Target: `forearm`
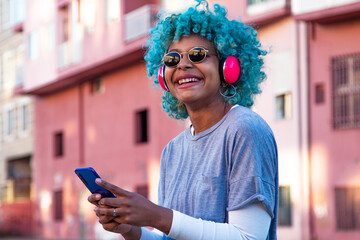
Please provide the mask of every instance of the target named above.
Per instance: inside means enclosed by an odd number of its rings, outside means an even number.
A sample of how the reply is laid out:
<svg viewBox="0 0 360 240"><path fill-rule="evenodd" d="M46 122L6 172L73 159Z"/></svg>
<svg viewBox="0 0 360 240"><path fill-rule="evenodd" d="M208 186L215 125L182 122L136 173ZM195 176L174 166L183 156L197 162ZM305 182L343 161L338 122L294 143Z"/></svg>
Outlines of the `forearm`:
<svg viewBox="0 0 360 240"><path fill-rule="evenodd" d="M173 211L169 209L158 206L152 211L154 212L152 216L153 216L150 220L149 226L157 229L166 234L170 233L170 229L172 224L173 215ZM157 239L161 239L161 236L158 235L152 232L147 231L144 227L142 228L134 226L132 226L131 230L128 232L121 235L127 240L135 240L144 239L148 240Z"/></svg>
<svg viewBox="0 0 360 240"><path fill-rule="evenodd" d="M173 216L173 211L170 209L166 208L156 205L157 206L155 210L154 208L154 217L152 222L149 226L157 229L166 234L169 234L172 224Z"/></svg>
<svg viewBox="0 0 360 240"><path fill-rule="evenodd" d="M266 239L271 221L271 217L263 208L260 204L254 204L242 209L229 212L229 223L217 223L194 218L178 212L174 211L174 218L170 233L167 235L171 238L179 240L207 240L211 239L216 240L222 239L261 240Z"/></svg>

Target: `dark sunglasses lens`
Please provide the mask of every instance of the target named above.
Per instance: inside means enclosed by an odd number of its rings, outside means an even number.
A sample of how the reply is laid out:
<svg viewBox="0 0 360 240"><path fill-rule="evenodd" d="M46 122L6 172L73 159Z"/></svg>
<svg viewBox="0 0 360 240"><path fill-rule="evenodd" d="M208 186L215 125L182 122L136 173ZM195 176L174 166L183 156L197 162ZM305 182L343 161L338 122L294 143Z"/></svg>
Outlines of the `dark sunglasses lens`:
<svg viewBox="0 0 360 240"><path fill-rule="evenodd" d="M163 59L164 64L169 67L173 67L177 65L180 61L180 54L176 52L171 52L167 54L166 54L164 58Z"/></svg>
<svg viewBox="0 0 360 240"><path fill-rule="evenodd" d="M203 61L206 56L206 50L202 48L194 48L190 50L188 54L189 54L189 59L193 62L199 62Z"/></svg>

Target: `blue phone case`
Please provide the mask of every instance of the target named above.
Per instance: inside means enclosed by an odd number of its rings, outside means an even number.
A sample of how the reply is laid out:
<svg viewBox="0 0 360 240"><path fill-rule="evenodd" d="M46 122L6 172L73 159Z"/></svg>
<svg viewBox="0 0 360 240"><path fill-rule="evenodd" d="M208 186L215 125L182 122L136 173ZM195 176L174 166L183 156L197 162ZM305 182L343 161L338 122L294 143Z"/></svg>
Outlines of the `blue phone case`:
<svg viewBox="0 0 360 240"><path fill-rule="evenodd" d="M76 167L75 172L77 175L89 190L92 193L97 193L101 194L103 198L107 197L114 198L116 197L113 193L106 189L96 184L95 179L100 177L94 169L90 167L85 167L87 168L77 168Z"/></svg>

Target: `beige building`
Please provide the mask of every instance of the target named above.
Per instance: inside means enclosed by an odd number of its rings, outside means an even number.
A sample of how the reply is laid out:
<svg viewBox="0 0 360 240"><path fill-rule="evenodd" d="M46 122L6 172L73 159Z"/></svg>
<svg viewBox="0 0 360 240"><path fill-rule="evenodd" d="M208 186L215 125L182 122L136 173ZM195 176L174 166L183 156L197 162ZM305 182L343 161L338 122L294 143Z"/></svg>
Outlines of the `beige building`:
<svg viewBox="0 0 360 240"><path fill-rule="evenodd" d="M25 8L25 0L1 0L0 3L0 232L17 232L16 229L6 228L10 218L12 222L18 220L21 216L15 216L16 210L25 209L29 209L29 204L31 204L31 184L32 180L31 165L31 161L33 148L32 111L32 97L16 94L21 91L23 83L23 66L26 59L25 42L23 33L23 23ZM27 228L24 222L24 226L20 223L18 227L23 229ZM24 216L28 215L26 211Z"/></svg>

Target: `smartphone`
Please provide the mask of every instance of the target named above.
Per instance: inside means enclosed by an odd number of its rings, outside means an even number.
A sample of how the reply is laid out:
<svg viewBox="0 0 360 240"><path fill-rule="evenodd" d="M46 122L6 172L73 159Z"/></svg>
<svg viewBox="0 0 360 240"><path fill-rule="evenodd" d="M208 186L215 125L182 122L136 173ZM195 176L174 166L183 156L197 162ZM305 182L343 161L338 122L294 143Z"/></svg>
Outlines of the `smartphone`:
<svg viewBox="0 0 360 240"><path fill-rule="evenodd" d="M92 193L97 193L101 194L103 198L114 198L116 197L113 193L106 189L100 186L95 182L96 178L100 178L100 177L94 169L90 167L85 167L87 168L77 168L76 167L75 172L77 175L89 190Z"/></svg>

